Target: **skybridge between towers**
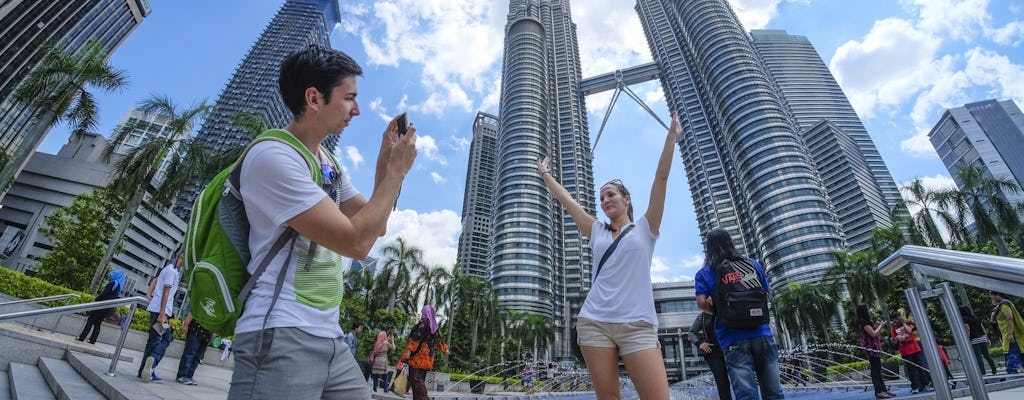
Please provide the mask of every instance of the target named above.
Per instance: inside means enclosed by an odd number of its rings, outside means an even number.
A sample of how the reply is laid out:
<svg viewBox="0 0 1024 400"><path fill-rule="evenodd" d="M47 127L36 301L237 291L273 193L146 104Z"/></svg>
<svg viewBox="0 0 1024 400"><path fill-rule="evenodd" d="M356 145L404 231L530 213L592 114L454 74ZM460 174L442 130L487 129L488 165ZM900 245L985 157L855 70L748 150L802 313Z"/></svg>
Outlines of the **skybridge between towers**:
<svg viewBox="0 0 1024 400"><path fill-rule="evenodd" d="M670 127L628 86L660 79L661 73L660 66L656 63L652 62L645 64L626 68L584 79L580 83L581 93L586 96L610 90L614 90L610 103L606 110L597 135L594 142L592 151L596 147L620 94L624 93L635 101L666 129Z"/></svg>

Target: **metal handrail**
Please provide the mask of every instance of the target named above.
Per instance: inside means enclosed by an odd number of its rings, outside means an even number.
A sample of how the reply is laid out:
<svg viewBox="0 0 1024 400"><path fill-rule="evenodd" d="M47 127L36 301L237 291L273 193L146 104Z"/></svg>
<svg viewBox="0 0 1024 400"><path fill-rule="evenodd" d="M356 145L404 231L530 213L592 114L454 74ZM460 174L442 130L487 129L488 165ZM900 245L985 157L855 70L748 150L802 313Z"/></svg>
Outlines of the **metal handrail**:
<svg viewBox="0 0 1024 400"><path fill-rule="evenodd" d="M60 300L65 299L76 298L80 298L79 294L71 293L56 295L36 298L28 299L22 299L0 303L0 306L5 306L26 303L39 303L47 301Z"/></svg>
<svg viewBox="0 0 1024 400"><path fill-rule="evenodd" d="M878 271L884 275L889 275L910 264L912 270L922 274L1004 293L1024 293L1024 259L919 246L907 245L892 254L878 265Z"/></svg>
<svg viewBox="0 0 1024 400"><path fill-rule="evenodd" d="M939 283L934 289L927 277L933 277L1004 293L1019 293L1024 291L1024 259L918 246L906 245L893 253L878 265L878 272L884 275L890 275L905 267L910 270L910 282L915 287L904 290L911 313L920 317L916 321L925 357L930 365L941 365L933 331L921 298L939 297L956 344L970 362L965 362L964 367L973 398L977 400L988 400L981 369L973 361L973 350L957 306L953 299L952 290L948 282ZM931 368L932 380L935 384L935 395L939 400L952 399L951 390L942 383L944 375L941 368Z"/></svg>
<svg viewBox="0 0 1024 400"><path fill-rule="evenodd" d="M48 308L39 309L0 314L0 322L13 321L41 316L52 315L61 315L85 311L89 311L114 307L122 305L126 305L130 306L127 321L122 328L112 358L110 366L106 374L111 377L115 376L116 367L121 352L136 309L140 305L147 305L149 301L146 297L140 296L134 296L123 298L99 301Z"/></svg>

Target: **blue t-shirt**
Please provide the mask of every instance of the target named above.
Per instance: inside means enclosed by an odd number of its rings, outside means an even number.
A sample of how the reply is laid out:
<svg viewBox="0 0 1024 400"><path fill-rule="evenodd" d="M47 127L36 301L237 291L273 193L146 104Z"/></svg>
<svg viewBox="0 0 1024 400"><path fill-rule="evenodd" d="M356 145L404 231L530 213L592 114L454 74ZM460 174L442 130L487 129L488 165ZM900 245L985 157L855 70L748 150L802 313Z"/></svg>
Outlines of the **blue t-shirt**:
<svg viewBox="0 0 1024 400"><path fill-rule="evenodd" d="M766 323L757 328L751 329L726 329L722 324L720 319L716 319L715 328L716 333L721 346L724 349L736 342L743 340L752 338L772 335L770 325ZM709 266L704 265L695 278L695 291L696 295L705 295L713 298L716 292L715 275ZM764 270L757 260L750 259L757 270L763 286L767 292L769 287Z"/></svg>

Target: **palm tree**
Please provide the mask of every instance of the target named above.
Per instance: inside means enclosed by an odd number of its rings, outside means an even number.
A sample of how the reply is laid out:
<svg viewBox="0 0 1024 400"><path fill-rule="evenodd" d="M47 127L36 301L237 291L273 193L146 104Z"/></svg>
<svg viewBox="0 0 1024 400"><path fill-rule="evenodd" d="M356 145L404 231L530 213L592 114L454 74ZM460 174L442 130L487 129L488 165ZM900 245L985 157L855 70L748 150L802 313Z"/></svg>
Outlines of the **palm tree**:
<svg viewBox="0 0 1024 400"><path fill-rule="evenodd" d="M833 318L836 314L837 298L832 285L818 284L804 284L792 282L787 285L772 291L772 303L775 315L791 335L799 331L802 340L806 345L806 337L808 332L825 340L829 340L829 327Z"/></svg>
<svg viewBox="0 0 1024 400"><path fill-rule="evenodd" d="M835 263L826 271L826 281L830 280L839 285L844 285L849 293L851 305L863 304L880 305L884 315L888 311L886 305L882 302L884 294L892 290L893 284L891 279L877 272L876 267L879 258L872 248L855 253L841 252L832 253ZM841 288L837 288L832 293L839 293Z"/></svg>
<svg viewBox="0 0 1024 400"><path fill-rule="evenodd" d="M523 340L531 343L532 359L540 359L541 353L547 355L547 350L553 334L552 323L551 319L537 315L530 314L526 316L523 324L527 334L523 338Z"/></svg>
<svg viewBox="0 0 1024 400"><path fill-rule="evenodd" d="M423 250L409 245L402 237L398 237L395 241L382 248L381 255L387 260L381 273L388 272L389 277L387 288L389 295L387 310L390 314L393 309L400 294L410 294L415 291L416 286L413 279L414 273L417 277L420 273L428 272L426 265L422 262ZM413 298L406 306L414 307L417 299Z"/></svg>
<svg viewBox="0 0 1024 400"><path fill-rule="evenodd" d="M112 239L112 244L97 267L89 290L95 291L108 264L113 257L136 212L146 199L146 207L158 212L163 211L173 203L185 187L208 179L217 172L227 166L223 157L210 157L201 143L191 138L193 129L203 118L211 107L203 101L181 110L169 97L155 95L142 101L138 108L144 113L166 119L165 125L168 132L167 136L146 138L138 147L132 148L115 162L112 181L108 186L115 193L129 201ZM102 151L101 156L106 163L110 161L129 135L144 133L150 123L141 121L133 124L127 124L116 131L108 146Z"/></svg>
<svg viewBox="0 0 1024 400"><path fill-rule="evenodd" d="M987 176L980 167L972 164L959 169L956 174L960 188L942 191L937 194L939 204L952 210L960 216L970 215L974 219L976 235L980 246L989 241L993 241L1000 255L1006 256L1010 253L1003 236L1017 231L1021 225L1021 219L1015 207L1003 196L1004 192L1015 193L1021 188L1011 179ZM966 224L961 216L962 229L966 231Z"/></svg>
<svg viewBox="0 0 1024 400"><path fill-rule="evenodd" d="M942 237L938 226L935 221L935 217L939 217L952 232L956 232L954 219L941 208L937 207L938 203L938 193L925 187L921 179L916 179L904 185L903 190L908 197L905 201L907 206L918 208L917 212L912 215L913 227L920 232L927 246L945 248L946 244Z"/></svg>
<svg viewBox="0 0 1024 400"><path fill-rule="evenodd" d="M42 140L53 125L62 120L71 125L73 134L80 135L95 130L98 109L93 94L85 89L90 86L106 91L116 91L128 85L125 71L111 67L107 62L107 53L100 42L91 39L81 50L72 54L57 44L48 44L39 66L30 73L24 83L15 90L13 97L26 106L37 109L34 116L35 120L0 171L0 199L4 196L28 158Z"/></svg>

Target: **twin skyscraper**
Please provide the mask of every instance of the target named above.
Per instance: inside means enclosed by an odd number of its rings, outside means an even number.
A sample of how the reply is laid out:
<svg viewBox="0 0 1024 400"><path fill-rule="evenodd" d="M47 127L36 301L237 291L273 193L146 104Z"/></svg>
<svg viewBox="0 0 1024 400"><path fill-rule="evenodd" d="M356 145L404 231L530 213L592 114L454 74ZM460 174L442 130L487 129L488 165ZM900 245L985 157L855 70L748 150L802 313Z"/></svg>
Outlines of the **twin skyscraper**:
<svg viewBox="0 0 1024 400"><path fill-rule="evenodd" d="M678 113L685 131L678 147L701 233L718 226L728 230L745 252L764 261L773 284L819 281L833 261L832 252L867 248L872 229L888 225L900 193L873 142L824 62L806 38L781 31L746 31L726 0L637 0L635 8L644 29L670 112ZM481 113L476 118L468 172L458 261L464 272L488 278L503 307L551 317L555 326L555 349L563 349L572 317L578 311L593 263L587 244L572 221L549 196L533 164L538 156L552 156L552 172L590 214L596 210L590 141L577 38L568 0L511 0L506 28L500 109L497 116Z"/></svg>

